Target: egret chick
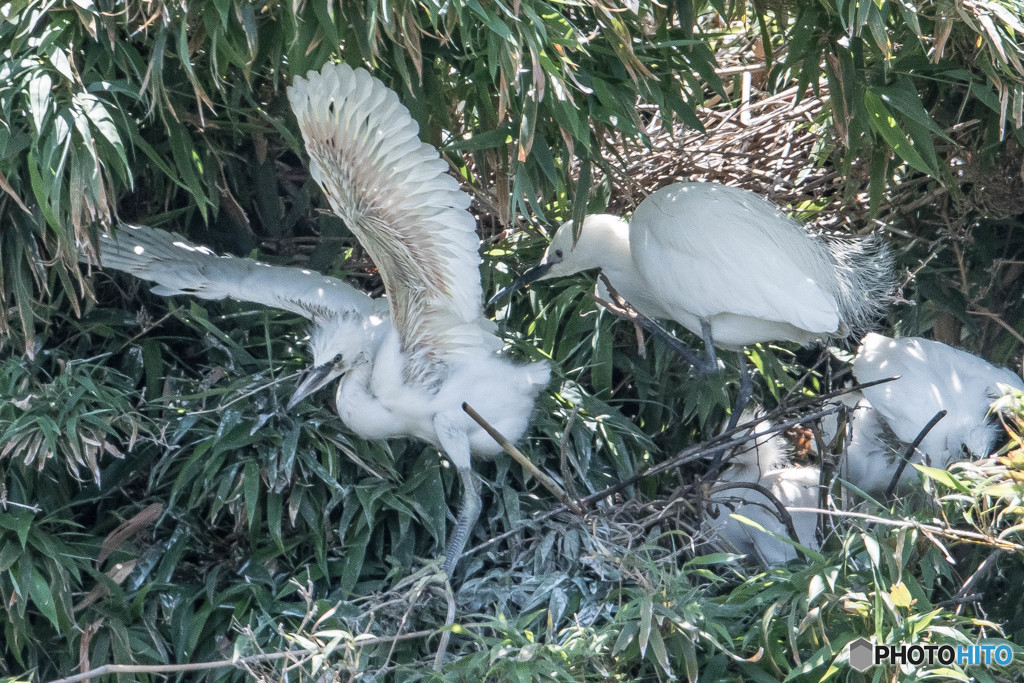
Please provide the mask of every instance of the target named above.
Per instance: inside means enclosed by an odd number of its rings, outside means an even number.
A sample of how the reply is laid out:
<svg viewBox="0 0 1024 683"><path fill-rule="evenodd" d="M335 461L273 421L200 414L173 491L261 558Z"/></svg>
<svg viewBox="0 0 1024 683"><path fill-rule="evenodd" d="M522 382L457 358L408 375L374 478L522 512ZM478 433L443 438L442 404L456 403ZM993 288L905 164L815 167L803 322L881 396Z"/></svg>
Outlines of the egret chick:
<svg viewBox="0 0 1024 683"><path fill-rule="evenodd" d="M304 270L266 266L250 260L221 257L169 233L148 228L128 228L101 240L102 264L158 282L157 294L191 294L212 299L228 297L279 307L304 315L313 322L309 340L314 362L287 408L338 378L335 408L355 434L367 439L419 438L442 450L456 466L464 491L456 525L445 551L444 571L451 575L481 510L479 483L471 467L471 455L496 455L502 448L461 409L466 402L512 442L526 431L537 395L548 383L551 368L544 362L516 363L500 354L503 344L483 314L476 224L466 208L471 204L435 148L418 140L418 126L393 92L364 70L331 64L297 79L287 92L310 158L310 170L332 206L373 259L384 281L387 300L374 300L338 280Z"/></svg>
<svg viewBox="0 0 1024 683"><path fill-rule="evenodd" d="M558 229L539 263L494 297L492 301L531 282L600 268L623 297L647 317L674 320L704 339L706 356L695 364L702 373L718 370L715 347L739 352L742 390L730 426L735 426L751 389L743 348L754 343L785 340L802 344L832 337L846 337L851 331L865 328L883 308L896 284L889 249L879 237L849 238L815 236L756 193L712 183L675 183L658 190L639 203L629 223L607 213L586 217L575 246L571 220Z"/></svg>
<svg viewBox="0 0 1024 683"><path fill-rule="evenodd" d="M758 484L772 493L786 508L795 507L817 508L820 468L811 466L799 467L790 463L791 451L782 435L764 433L773 427L769 421L762 421L751 430L751 440L730 460L730 464L718 477L715 487L735 483ZM735 514L756 522L766 530L788 538L789 533L769 498L755 490L743 487L732 487L714 491L709 497L711 514L707 519L708 524L725 544L737 552L756 557L766 566L780 564L796 557L795 547L730 516ZM793 511L791 517L799 542L806 547L815 550L821 548L816 536L817 514L811 512ZM745 412L743 421L754 418L750 412Z"/></svg>
<svg viewBox="0 0 1024 683"><path fill-rule="evenodd" d="M880 414L871 405L861 392L855 391L840 396L839 400L848 407L848 429L838 470L839 476L873 498L881 498L887 491L908 445L898 439ZM822 436L826 442L831 442L836 436L839 421L837 414L829 414L821 419ZM908 465L903 471L897 484L897 491L906 490L918 481L918 472ZM916 449L910 460L910 464L926 464L926 456L920 449Z"/></svg>
<svg viewBox="0 0 1024 683"><path fill-rule="evenodd" d="M1024 381L1010 370L996 367L974 355L939 342L916 337L893 339L872 332L864 337L853 364L854 375L862 384L898 375L898 379L863 389L863 394L900 441L911 443L937 412L945 409L948 413L928 433L920 443L920 450L927 454L933 466L944 468L968 455L988 456L999 433L997 426L987 420L991 402L1001 394L1001 383L1024 391Z"/></svg>

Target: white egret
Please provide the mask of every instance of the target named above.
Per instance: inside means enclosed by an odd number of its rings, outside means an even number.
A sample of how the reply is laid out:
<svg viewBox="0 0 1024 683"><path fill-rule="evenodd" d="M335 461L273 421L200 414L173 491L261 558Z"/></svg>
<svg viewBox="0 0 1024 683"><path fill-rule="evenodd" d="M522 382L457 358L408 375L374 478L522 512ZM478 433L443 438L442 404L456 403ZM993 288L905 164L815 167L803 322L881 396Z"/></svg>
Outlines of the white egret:
<svg viewBox="0 0 1024 683"><path fill-rule="evenodd" d="M688 182L665 186L640 202L629 223L608 214L586 216L575 245L572 220L559 227L538 265L496 295L492 301L531 282L600 268L621 296L647 317L674 320L704 339L706 358L693 361L699 371L710 372L718 369L714 346L739 352L741 391L730 425L734 427L751 388L742 347L760 342L789 341L803 344L819 339L847 336L852 331L865 328L884 307L895 284L890 251L881 237L853 238L814 236L758 194L718 184Z"/></svg>
<svg viewBox="0 0 1024 683"><path fill-rule="evenodd" d="M948 412L928 433L920 443L920 450L927 454L933 466L944 467L969 455L988 456L998 435L998 427L987 420L990 405L1001 393L1000 383L1024 391L1024 381L1010 370L996 367L974 355L935 341L914 337L895 339L872 333L864 337L853 364L854 376L862 383L898 376L895 380L863 389L863 394L900 441L911 443L937 412L944 410Z"/></svg>
<svg viewBox="0 0 1024 683"><path fill-rule="evenodd" d="M771 492L784 507L818 508L820 468L812 466L795 466L790 462L791 450L782 435L764 433L773 426L767 421L761 421L750 432L751 439L729 460L730 464L717 478L715 489L709 497L711 515L707 517L707 524L726 545L737 552L753 556L768 566L783 563L796 557L795 548L786 542L759 530L730 516L736 514L757 523L766 530L787 538L789 533L773 502L762 493L752 488L727 486L733 484L757 484ZM816 537L817 513L793 510L790 514L799 544L817 551L821 547ZM744 421L753 416L746 411Z"/></svg>
<svg viewBox="0 0 1024 683"><path fill-rule="evenodd" d="M886 493L896 473L900 462L909 446L896 436L882 417L861 392L855 391L843 395L838 398L849 410L848 415L847 432L844 436L844 447L838 469L839 476L873 498L880 498ZM821 419L822 435L826 442L830 442L835 438L839 422L837 414L829 414ZM908 466L903 471L897 483L897 491L905 490L918 479L917 471ZM917 448L909 460L910 464L926 464L926 455Z"/></svg>
<svg viewBox="0 0 1024 683"><path fill-rule="evenodd" d="M434 148L420 141L416 124L395 93L364 70L342 65L330 65L297 79L287 92L310 156L310 170L334 209L360 241L380 271L387 294L386 303L372 299L336 279L303 270L268 266L246 259L223 258L163 231L130 227L102 240L102 264L158 282L158 294L193 294L206 298L230 297L291 310L312 319L310 342L314 363L289 404L289 408L337 377L336 410L351 430L366 439L417 437L441 449L456 465L464 490L460 513L445 552L444 570L451 575L480 511L479 485L471 467L471 455L496 455L502 448L461 409L466 402L513 442L526 430L535 400L550 378L547 363L517 363L499 354L503 344L483 314L476 223L467 210L470 201Z"/></svg>

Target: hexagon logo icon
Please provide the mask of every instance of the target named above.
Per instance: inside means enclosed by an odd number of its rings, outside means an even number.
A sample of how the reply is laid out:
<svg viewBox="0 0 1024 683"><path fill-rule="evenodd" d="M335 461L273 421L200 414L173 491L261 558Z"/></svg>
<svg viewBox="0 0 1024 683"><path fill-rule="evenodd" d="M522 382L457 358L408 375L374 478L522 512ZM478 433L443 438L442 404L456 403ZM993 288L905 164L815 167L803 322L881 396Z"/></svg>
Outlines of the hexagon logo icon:
<svg viewBox="0 0 1024 683"><path fill-rule="evenodd" d="M857 671L862 672L874 665L873 652L874 648L871 642L862 637L849 642L849 663Z"/></svg>

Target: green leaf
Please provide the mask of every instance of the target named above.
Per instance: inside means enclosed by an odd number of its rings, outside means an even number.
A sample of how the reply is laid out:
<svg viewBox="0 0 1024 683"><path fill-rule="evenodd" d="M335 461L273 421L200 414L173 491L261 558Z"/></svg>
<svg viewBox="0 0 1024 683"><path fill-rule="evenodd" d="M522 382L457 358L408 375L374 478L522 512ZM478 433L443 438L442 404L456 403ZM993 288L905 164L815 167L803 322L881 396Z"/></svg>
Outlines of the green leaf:
<svg viewBox="0 0 1024 683"><path fill-rule="evenodd" d="M869 89L865 92L864 99L865 105L868 111L872 128L876 130L896 154L918 171L935 177L939 175L938 169L929 167L910 139L899 126L897 121L879 97Z"/></svg>
<svg viewBox="0 0 1024 683"><path fill-rule="evenodd" d="M55 602L53 595L53 590L41 573L36 569L33 568L31 572L31 579L29 583L29 594L33 603L40 611L51 623L56 630L60 631L61 627Z"/></svg>
<svg viewBox="0 0 1024 683"><path fill-rule="evenodd" d="M244 478L243 485L245 506L250 527L252 529L256 521L255 516L258 499L260 479L260 472L259 463L254 459L251 458L246 460L244 468Z"/></svg>

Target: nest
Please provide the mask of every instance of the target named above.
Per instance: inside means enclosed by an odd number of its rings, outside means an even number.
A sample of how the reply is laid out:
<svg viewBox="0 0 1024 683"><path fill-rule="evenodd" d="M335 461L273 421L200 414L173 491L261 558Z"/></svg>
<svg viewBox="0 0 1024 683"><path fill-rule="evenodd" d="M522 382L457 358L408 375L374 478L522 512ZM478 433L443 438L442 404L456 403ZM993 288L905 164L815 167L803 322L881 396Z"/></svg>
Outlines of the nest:
<svg viewBox="0 0 1024 683"><path fill-rule="evenodd" d="M697 112L705 128L703 132L678 124L667 128L654 111L646 130L651 146L622 138L614 140L615 154L606 155L608 167L621 169L614 172L611 211L630 211L647 195L663 186L682 181L714 182L749 190L766 197L787 211L803 213L816 229L845 232L870 231L867 168L855 168L854 178L846 178L828 163L821 163L832 143L830 130L823 121L828 98L827 84L821 83L816 90L791 87L773 95L756 89L752 76L764 66L725 68L725 73L740 73L742 90L738 107L716 97ZM908 186L888 197L879 215L891 214L919 188Z"/></svg>
<svg viewBox="0 0 1024 683"><path fill-rule="evenodd" d="M980 155L970 152L978 121L963 122L947 132L955 142L936 149L948 159L958 183L947 189L928 176L914 173L888 189L874 213L869 201L870 165L856 161L848 178L830 163L830 153L838 144L826 119L829 96L827 83L822 81L814 88L791 87L773 95L757 88L763 64L730 66L720 70L719 75L738 77L739 98L713 97L696 113L706 130L700 131L678 123L667 127L653 106L641 105L649 144L611 132L604 168L611 176L612 193L609 211L630 211L645 197L663 186L682 181L716 182L757 192L787 211L799 213L817 230L867 233L879 225L921 223L927 234L938 226L944 235L964 237L980 216L999 219L1024 214L1024 150L1011 141L995 161L979 162Z"/></svg>

